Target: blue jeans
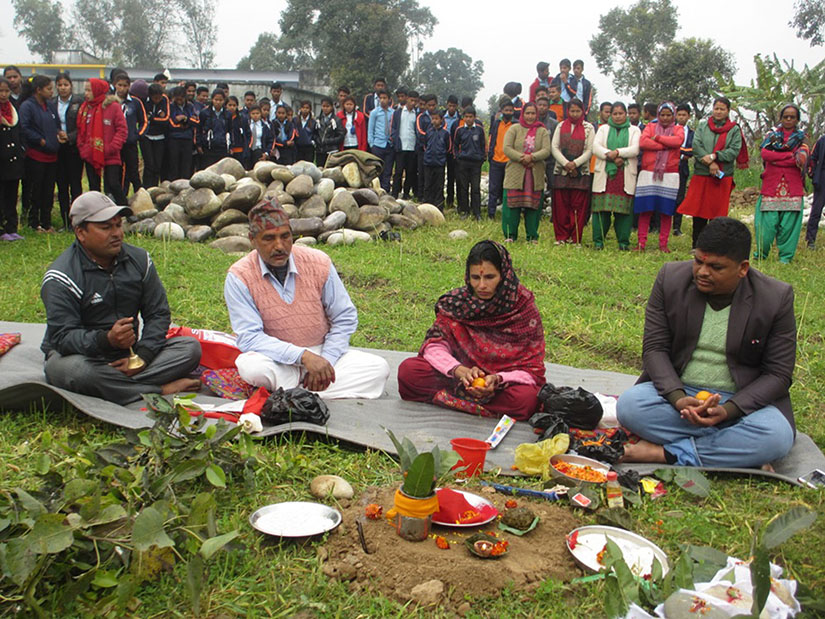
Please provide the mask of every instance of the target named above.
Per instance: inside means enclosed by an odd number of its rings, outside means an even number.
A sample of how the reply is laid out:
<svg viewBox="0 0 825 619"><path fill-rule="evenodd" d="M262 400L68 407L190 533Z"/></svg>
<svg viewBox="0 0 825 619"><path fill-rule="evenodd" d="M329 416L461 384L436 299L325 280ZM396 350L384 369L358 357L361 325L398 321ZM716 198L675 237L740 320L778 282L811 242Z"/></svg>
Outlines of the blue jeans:
<svg viewBox="0 0 825 619"><path fill-rule="evenodd" d="M676 458L676 464L686 466L745 468L755 468L783 457L790 451L794 441L792 428L782 413L774 406L770 405L734 420L709 427L697 426L681 418L680 414L667 399L658 394L652 381L635 385L620 396L617 406L618 421L625 428L644 439L659 445ZM686 385L684 389L688 395L694 396L700 389ZM732 397L732 393L717 391L721 396L722 403Z"/></svg>

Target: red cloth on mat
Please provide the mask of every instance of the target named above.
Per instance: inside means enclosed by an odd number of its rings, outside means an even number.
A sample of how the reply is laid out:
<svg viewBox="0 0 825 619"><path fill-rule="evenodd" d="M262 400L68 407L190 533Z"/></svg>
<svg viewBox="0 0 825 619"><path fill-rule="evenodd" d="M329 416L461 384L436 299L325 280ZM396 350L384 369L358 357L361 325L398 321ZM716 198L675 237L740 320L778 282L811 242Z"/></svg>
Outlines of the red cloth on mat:
<svg viewBox="0 0 825 619"><path fill-rule="evenodd" d="M234 368L236 359L242 352L230 342L234 342L234 336L222 332L191 328L179 326L180 327L170 327L166 336L168 338L182 336L188 336L196 338L200 342L202 352L200 364L207 368L212 369Z"/></svg>

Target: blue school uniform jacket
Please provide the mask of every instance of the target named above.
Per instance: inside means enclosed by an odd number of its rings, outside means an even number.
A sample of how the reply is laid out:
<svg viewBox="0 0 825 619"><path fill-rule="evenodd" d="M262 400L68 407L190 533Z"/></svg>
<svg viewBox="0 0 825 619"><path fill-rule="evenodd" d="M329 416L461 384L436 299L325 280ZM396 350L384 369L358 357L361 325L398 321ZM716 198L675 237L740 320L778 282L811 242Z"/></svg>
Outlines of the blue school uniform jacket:
<svg viewBox="0 0 825 619"><path fill-rule="evenodd" d="M170 103L166 95L162 95L161 100L156 104L152 102L148 97L144 102L144 108L147 124L143 135L148 137L151 136L165 136L170 128L169 118L170 110Z"/></svg>
<svg viewBox="0 0 825 619"><path fill-rule="evenodd" d="M203 108L199 114L199 125L197 131L197 142L198 146L205 150L212 151L228 151L231 139L232 123L232 118L230 112L223 107L218 113L212 106Z"/></svg>
<svg viewBox="0 0 825 619"><path fill-rule="evenodd" d="M268 153L272 151L274 147L274 136L272 127L269 121L262 119L261 148L264 151ZM246 125L247 138L248 142L248 148L250 151L255 149L254 141L254 137L251 118Z"/></svg>
<svg viewBox="0 0 825 619"><path fill-rule="evenodd" d="M423 150L426 134L428 129L431 124L431 120L428 111L421 111L416 118L416 150Z"/></svg>
<svg viewBox="0 0 825 619"><path fill-rule="evenodd" d="M483 162L486 157L486 142L483 128L476 122L471 129L466 126L458 127L454 133L453 152L456 160L463 161Z"/></svg>
<svg viewBox="0 0 825 619"><path fill-rule="evenodd" d="M311 116L307 118L306 126L303 125L303 121L300 115L294 117L293 121L297 134L296 141L296 145L301 146L309 146L313 145L313 137L315 130L316 120Z"/></svg>
<svg viewBox="0 0 825 619"><path fill-rule="evenodd" d="M692 155L692 147L694 136L694 130L686 126L686 139L680 150L679 172L682 177L687 177L689 174L689 160Z"/></svg>
<svg viewBox="0 0 825 619"><path fill-rule="evenodd" d="M270 123L274 142L270 149L271 150L277 148L280 150L287 150L295 148L294 144L290 147L285 145L288 140L295 140L297 136L297 132L293 126L292 121L284 120L283 125L283 137L281 134L281 123L276 119Z"/></svg>
<svg viewBox="0 0 825 619"><path fill-rule="evenodd" d="M135 144L138 140L145 132L147 128L146 115L144 106L140 99L128 95L126 100L120 103L126 122L128 132L125 144Z"/></svg>
<svg viewBox="0 0 825 619"><path fill-rule="evenodd" d="M430 123L425 136L424 145L424 156L423 161L425 166L446 166L447 154L451 149L451 142L450 135L445 126L437 129Z"/></svg>
<svg viewBox="0 0 825 619"><path fill-rule="evenodd" d="M52 155L58 152L60 146L56 135L61 128L56 109L51 101L47 101L44 106L40 105L33 95L20 104L19 115L19 121L25 148L38 151ZM40 144L41 139L45 140L45 147Z"/></svg>
<svg viewBox="0 0 825 619"><path fill-rule="evenodd" d="M167 136L174 139L188 139L194 142L195 131L200 121L199 117L192 103L184 103L183 106L179 106L173 102L170 105L170 118L169 116L170 129ZM182 114L187 117L179 123L175 119Z"/></svg>

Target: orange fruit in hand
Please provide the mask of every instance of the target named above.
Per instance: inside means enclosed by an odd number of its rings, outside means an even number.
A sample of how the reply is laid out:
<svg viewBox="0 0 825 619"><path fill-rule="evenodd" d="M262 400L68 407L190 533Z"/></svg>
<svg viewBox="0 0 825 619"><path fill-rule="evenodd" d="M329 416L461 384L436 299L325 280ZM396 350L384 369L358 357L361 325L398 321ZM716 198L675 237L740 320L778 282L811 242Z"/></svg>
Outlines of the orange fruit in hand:
<svg viewBox="0 0 825 619"><path fill-rule="evenodd" d="M708 391L702 390L697 393L695 397L699 400L703 402L709 398L712 394Z"/></svg>
<svg viewBox="0 0 825 619"><path fill-rule="evenodd" d="M472 383L472 387L477 388L483 388L487 386L487 385L486 381L484 377L477 377Z"/></svg>

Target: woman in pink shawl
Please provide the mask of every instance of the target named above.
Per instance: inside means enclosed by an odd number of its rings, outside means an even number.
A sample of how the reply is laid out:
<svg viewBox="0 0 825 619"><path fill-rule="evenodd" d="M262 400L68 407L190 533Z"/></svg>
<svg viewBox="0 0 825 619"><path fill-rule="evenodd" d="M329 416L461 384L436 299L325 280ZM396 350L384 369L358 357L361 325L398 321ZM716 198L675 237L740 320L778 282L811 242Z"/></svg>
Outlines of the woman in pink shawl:
<svg viewBox="0 0 825 619"><path fill-rule="evenodd" d="M639 214L638 229L638 251L645 251L651 214L658 211L660 218L659 250L669 254L668 241L680 182L679 173L680 150L684 139L684 129L675 122L675 107L673 103L665 102L659 106L657 113L657 121L647 124L639 142L642 153L642 167L638 177L634 202L634 212Z"/></svg>
<svg viewBox="0 0 825 619"><path fill-rule="evenodd" d="M506 132L503 143L503 153L508 157L503 184L502 227L506 243L517 240L520 219L523 212L527 242L538 243L538 231L545 184L545 160L551 155L549 134L543 123L537 119L537 109L535 103L524 104L519 120L519 124L513 124Z"/></svg>

